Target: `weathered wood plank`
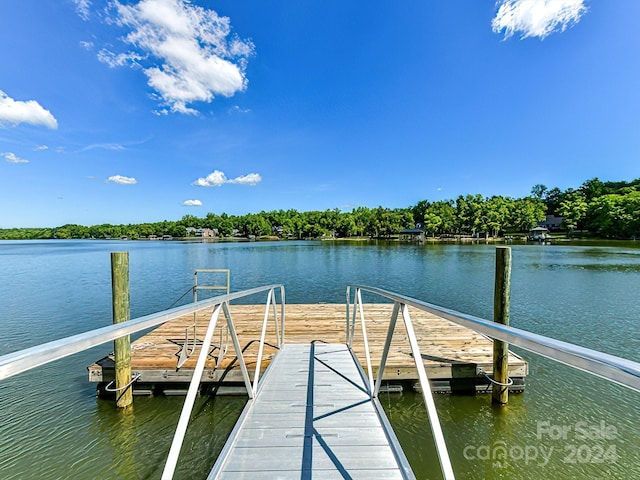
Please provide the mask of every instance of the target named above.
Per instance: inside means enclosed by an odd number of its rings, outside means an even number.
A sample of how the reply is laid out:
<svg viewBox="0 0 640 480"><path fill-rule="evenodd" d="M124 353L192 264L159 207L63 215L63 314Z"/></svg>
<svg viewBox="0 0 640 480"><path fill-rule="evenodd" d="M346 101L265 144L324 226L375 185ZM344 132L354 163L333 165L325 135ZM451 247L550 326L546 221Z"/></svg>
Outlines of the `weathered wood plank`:
<svg viewBox="0 0 640 480"><path fill-rule="evenodd" d="M488 373L492 372L493 341L482 335L425 312L409 308L427 372L431 379L445 379L463 376L475 376L476 365ZM179 354L185 339L185 328L194 323L193 314L166 323L132 343L132 371L142 373L141 382L188 382L196 362L199 346L180 370L176 370ZM308 343L312 342L343 343L346 337L346 308L344 304L286 304L285 343ZM230 310L240 343L246 349L244 354L250 373L255 369L261 325L264 314L264 305L231 305ZM229 382L241 382L240 368L232 363L236 355L232 343L225 335L226 321L220 318L202 381L218 381L225 369L231 368L224 379ZM384 375L383 380L413 380L417 378L403 322L398 320ZM386 331L392 310L392 304L366 304L364 309L371 354L375 376L386 336ZM263 357L261 368L266 368L275 352L277 343L275 327L270 319ZM509 376L524 377L528 372L528 365L519 355L509 352ZM107 366L96 364L89 367L90 380L102 382L111 380L112 373ZM202 311L196 317L196 338L203 338L212 311ZM365 361L359 320L355 328L354 351L360 360ZM225 349L225 344L228 349L225 356L220 359L220 348Z"/></svg>

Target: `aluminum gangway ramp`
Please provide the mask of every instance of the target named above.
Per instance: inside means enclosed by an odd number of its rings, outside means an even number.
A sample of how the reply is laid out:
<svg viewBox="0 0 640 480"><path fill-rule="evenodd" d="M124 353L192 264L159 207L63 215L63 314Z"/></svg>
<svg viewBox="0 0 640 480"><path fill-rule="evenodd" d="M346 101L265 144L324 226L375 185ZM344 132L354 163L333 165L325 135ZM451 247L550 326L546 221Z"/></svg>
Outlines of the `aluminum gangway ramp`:
<svg viewBox="0 0 640 480"><path fill-rule="evenodd" d="M373 479L394 479L415 478L383 411L378 399L372 399L365 375L348 347L342 344L315 343L307 344L285 344L274 358L262 379L255 398L250 399L207 479Z"/></svg>

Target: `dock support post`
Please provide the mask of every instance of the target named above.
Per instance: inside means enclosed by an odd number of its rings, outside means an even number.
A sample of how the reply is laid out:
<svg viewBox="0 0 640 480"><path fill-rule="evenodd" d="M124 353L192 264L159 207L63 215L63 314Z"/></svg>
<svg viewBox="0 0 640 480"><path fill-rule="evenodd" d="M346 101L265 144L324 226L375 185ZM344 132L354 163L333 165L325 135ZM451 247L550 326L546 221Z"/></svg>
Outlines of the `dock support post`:
<svg viewBox="0 0 640 480"><path fill-rule="evenodd" d="M112 300L113 322L115 324L130 320L129 268L129 252L111 252ZM116 404L118 408L127 408L133 403L132 386L127 387L131 381L131 355L130 336L127 335L114 340L115 374L116 398Z"/></svg>
<svg viewBox="0 0 640 480"><path fill-rule="evenodd" d="M496 247L496 264L494 298L494 322L509 326L510 312L510 293L511 271L511 247ZM493 378L495 382L492 387L492 402L503 405L508 404L508 365L509 343L494 339L493 350Z"/></svg>

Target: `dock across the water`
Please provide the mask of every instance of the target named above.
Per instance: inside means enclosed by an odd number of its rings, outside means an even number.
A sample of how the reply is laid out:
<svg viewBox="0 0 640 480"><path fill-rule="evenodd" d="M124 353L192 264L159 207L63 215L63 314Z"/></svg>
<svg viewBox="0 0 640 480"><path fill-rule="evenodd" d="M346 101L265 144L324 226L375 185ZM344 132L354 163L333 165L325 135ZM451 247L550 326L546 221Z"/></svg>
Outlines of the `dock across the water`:
<svg viewBox="0 0 640 480"><path fill-rule="evenodd" d="M465 393L491 391L490 382L487 377L492 375L493 341L485 336L430 313L409 307L424 365L434 392ZM180 394L185 392L193 373L201 341L208 325L213 307L169 321L133 342L131 346L131 366L133 374L139 376L134 387L134 394ZM346 304L286 304L285 330L287 343L346 343ZM245 392L242 376L225 322L219 322L202 378L203 389L217 389L222 386L228 394ZM415 386L418 379L404 325L398 321L383 376L383 381L390 390ZM263 305L230 305L230 311L248 368L254 371L265 308ZM379 365L393 304L367 304L365 312L372 365ZM90 381L98 383L101 394L106 393L104 387L115 378L113 356L107 356L88 367ZM510 392L523 392L528 371L527 362L517 354L509 352L509 378L513 381ZM277 338L275 328L267 332L261 371L266 368L277 349ZM354 354L364 363L364 342L358 341L353 344ZM355 337L359 334L356 326Z"/></svg>

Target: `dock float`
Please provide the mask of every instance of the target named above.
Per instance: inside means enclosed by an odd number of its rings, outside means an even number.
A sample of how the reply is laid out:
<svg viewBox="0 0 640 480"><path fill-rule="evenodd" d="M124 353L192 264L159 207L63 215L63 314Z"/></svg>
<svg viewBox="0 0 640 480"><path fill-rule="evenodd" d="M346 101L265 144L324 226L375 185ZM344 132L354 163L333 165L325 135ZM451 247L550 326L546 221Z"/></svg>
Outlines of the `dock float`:
<svg viewBox="0 0 640 480"><path fill-rule="evenodd" d="M484 335L428 312L409 307L424 365L435 393L466 393L491 391L488 377L492 374L493 341ZM133 342L131 346L131 366L133 374L140 376L134 386L134 395L163 394L184 394L193 374L200 345L211 316L212 307L193 314L185 315L169 321ZM344 344L346 340L345 325L347 313L345 304L292 304L286 303L286 336L290 343L309 343L313 341ZM216 388L218 393L245 393L241 372L225 326L221 321L214 337L202 378L202 392ZM395 389L417 387L418 376L403 326L400 321L396 326L382 379L386 388ZM265 305L230 305L230 310L247 365L254 370L257 356ZM365 309L370 353L376 376L382 353L393 304L367 304ZM107 356L88 367L89 380L98 383L98 391L105 396L104 387L115 378L113 356ZM513 383L509 388L512 393L523 392L529 365L520 355L509 351L509 376ZM265 370L277 349L276 330L270 329L266 333L261 370ZM352 346L364 369L364 343L359 341ZM178 367L186 350L194 354Z"/></svg>
<svg viewBox="0 0 640 480"><path fill-rule="evenodd" d="M263 377L255 399L248 403L221 453L208 478L213 479L321 479L325 478L384 479L414 478L408 463L377 399L372 398L364 373L346 345L315 342L307 344L285 344L279 352Z"/></svg>

